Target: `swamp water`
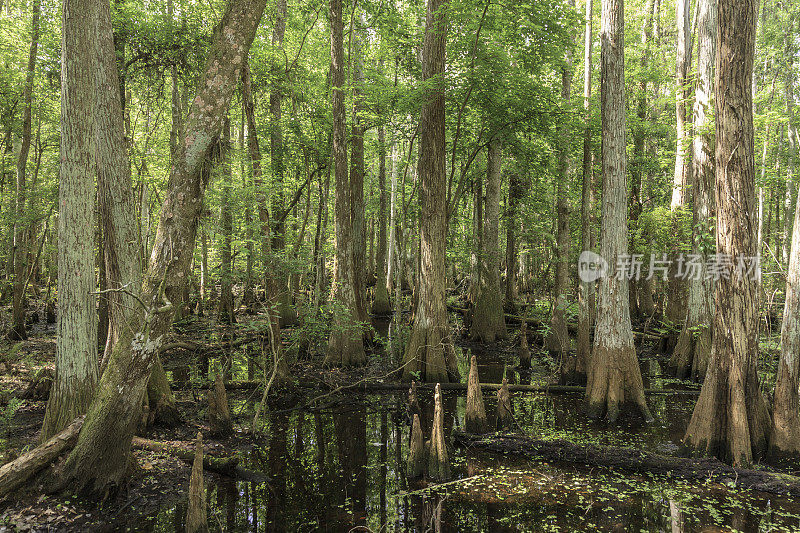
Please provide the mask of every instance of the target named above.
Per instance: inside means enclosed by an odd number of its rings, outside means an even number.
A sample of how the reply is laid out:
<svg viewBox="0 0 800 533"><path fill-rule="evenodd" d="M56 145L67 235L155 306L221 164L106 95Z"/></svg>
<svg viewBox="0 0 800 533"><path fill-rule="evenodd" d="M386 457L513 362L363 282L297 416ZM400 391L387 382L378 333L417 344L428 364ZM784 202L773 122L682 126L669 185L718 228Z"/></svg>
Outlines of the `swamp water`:
<svg viewBox="0 0 800 533"><path fill-rule="evenodd" d="M693 532L738 531L749 532L800 531L800 503L780 496L710 484L690 484L655 475L636 476L599 468L557 465L534 460L477 453L460 448L450 450L455 481L434 488L405 478L410 431L404 393L373 394L351 393L319 410L305 412L272 410L265 439L248 452L246 466L266 473L272 482L261 485L206 476L211 530L235 531L548 531ZM629 446L668 454L676 452L696 397L683 395L650 396L648 400L657 419L651 426L604 428L587 423L582 412L582 395L538 395L512 394L518 430L535 438L562 438L577 442ZM127 528L160 532L183 532L186 509L184 502L147 517ZM446 432L463 425L465 394L445 394ZM486 354L479 372L483 382L497 382L502 377L503 367ZM647 387L665 387L656 361L642 363ZM432 390L418 391L427 429L432 417ZM538 383L536 370L531 374L508 373L510 382ZM491 424L495 406L494 394L485 392L486 406Z"/></svg>

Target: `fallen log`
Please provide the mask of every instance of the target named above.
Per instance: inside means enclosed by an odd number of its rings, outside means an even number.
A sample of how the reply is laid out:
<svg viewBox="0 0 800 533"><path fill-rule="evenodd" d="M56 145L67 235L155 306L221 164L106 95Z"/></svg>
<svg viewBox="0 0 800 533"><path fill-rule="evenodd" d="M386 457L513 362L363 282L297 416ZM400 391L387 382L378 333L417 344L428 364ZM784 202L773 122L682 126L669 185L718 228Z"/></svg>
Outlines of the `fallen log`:
<svg viewBox="0 0 800 533"><path fill-rule="evenodd" d="M670 456L629 448L594 445L581 445L563 440L536 440L523 435L498 435L492 436L474 435L458 431L453 432L455 443L468 449L475 449L488 452L514 455L553 462L577 464L596 467L606 467L628 473L647 474L645 473L662 474L674 479L703 482L709 481L775 494L784 494L800 498L800 477L767 471L732 467L714 458L698 458Z"/></svg>
<svg viewBox="0 0 800 533"><path fill-rule="evenodd" d="M269 477L259 472L247 469L239 466L239 458L235 457L215 457L204 453L203 458L203 469L213 472L238 479L260 483L269 481ZM188 463L193 464L196 452L192 450L173 445L138 437L134 437L132 443L135 448L144 449L155 452L164 453L179 458Z"/></svg>
<svg viewBox="0 0 800 533"><path fill-rule="evenodd" d="M55 460L65 451L73 447L77 441L78 435L84 421L85 415L77 418L66 428L43 444L33 449L14 460L0 467L0 499L24 484L32 477Z"/></svg>
<svg viewBox="0 0 800 533"><path fill-rule="evenodd" d="M333 390L348 391L377 392L405 391L409 388L409 384L400 382L370 382L339 386L316 383L298 383L296 387L316 389L326 386ZM517 392L547 394L585 393L585 387L579 386L557 385L542 385L508 384L509 392ZM660 389L645 389L645 394L658 395L684 395L695 396L700 394L700 389ZM257 388L263 385L263 381L232 381L225 384L227 390L244 390ZM467 383L441 383L441 390L446 391L467 391ZM481 383L482 390L497 391L502 387L502 383ZM419 389L433 389L435 384L417 383ZM201 388L207 388L209 384L204 384Z"/></svg>

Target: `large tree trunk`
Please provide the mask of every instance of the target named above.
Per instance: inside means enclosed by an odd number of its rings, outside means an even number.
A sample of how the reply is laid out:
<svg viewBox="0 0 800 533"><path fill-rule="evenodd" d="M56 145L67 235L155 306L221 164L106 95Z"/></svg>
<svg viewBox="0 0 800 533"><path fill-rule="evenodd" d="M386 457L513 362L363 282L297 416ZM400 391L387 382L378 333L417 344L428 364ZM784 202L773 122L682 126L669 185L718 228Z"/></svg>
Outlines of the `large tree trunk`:
<svg viewBox="0 0 800 533"><path fill-rule="evenodd" d="M502 161L502 150L500 140L494 139L488 144L485 210L482 244L483 252L479 258L480 279L479 288L473 311L471 335L474 339L486 342L493 342L506 336L506 329L500 282L500 258L499 235L500 200L502 181L501 167Z"/></svg>
<svg viewBox="0 0 800 533"><path fill-rule="evenodd" d="M199 173L215 138L219 133L242 67L265 6L265 0L232 0L215 32L204 74L186 121L186 133L173 164L148 269L144 279L141 298L146 308L134 313L127 327L123 329L101 380L75 447L64 465L62 483L77 492L87 490L100 495L119 486L128 469L132 436L139 418L140 406L155 357L161 342L171 325L174 308L167 302L176 299L189 270L203 188Z"/></svg>
<svg viewBox="0 0 800 533"><path fill-rule="evenodd" d="M692 157L694 185L693 190L694 213L693 218L693 255L707 256L703 245L713 212L712 198L714 169L713 154L714 150L711 130L713 78L716 38L716 2L712 0L699 0L697 28L699 32L699 50L696 88L693 115L694 133ZM712 295L715 283L709 278L702 275L692 277L689 281L688 305L683 326L669 364L672 374L681 379L689 377L699 380L704 378L711 350Z"/></svg>
<svg viewBox="0 0 800 533"><path fill-rule="evenodd" d="M354 238L352 225L351 190L348 176L346 138L345 134L346 126L344 99L344 67L342 5L341 0L330 0L331 36L331 58L333 125L333 152L335 183L335 216L336 258L334 279L333 298L338 306L334 311L334 322L330 337L325 363L331 365L362 365L366 363L356 289L355 271L353 263Z"/></svg>
<svg viewBox="0 0 800 533"><path fill-rule="evenodd" d="M451 342L445 300L445 261L447 226L446 203L445 144L445 99L444 80L448 0L428 0L422 66L423 81L433 84L428 91L423 105L420 122L419 172L421 209L420 222L420 248L421 274L418 278L419 296L410 338L404 360L403 380L410 380L416 371L424 381L447 382L459 379L454 349Z"/></svg>
<svg viewBox="0 0 800 533"><path fill-rule="evenodd" d="M593 166L591 146L591 111L590 107L592 68L592 21L593 17L592 0L585 0L584 61L584 82L583 100L584 114L581 209L581 235L582 251L589 251L592 246L593 227L592 223L593 199ZM586 382L586 374L591 353L591 335L595 286L593 282L581 281L579 285L578 301L579 305L577 342L575 359L564 372L568 380L580 383Z"/></svg>
<svg viewBox="0 0 800 533"><path fill-rule="evenodd" d="M687 446L701 453L710 454L739 466L749 465L765 450L770 429L769 412L760 390L757 371L758 345L757 281L751 273L732 268L725 268L725 273L717 281L711 357L703 387L688 427L684 441ZM755 237L756 217L752 91L751 86L755 41L755 0L719 0L718 5L717 35L719 39L715 65L716 197L717 215L716 232L717 254L727 255L735 266L740 259L752 259L757 254Z"/></svg>
<svg viewBox="0 0 800 533"><path fill-rule="evenodd" d="M59 432L78 416L86 413L92 401L98 378L97 347L97 319L95 301L94 247L95 235L95 167L92 112L95 93L95 23L99 4L93 0L66 0L63 6L62 25L61 169L59 186L58 291L59 304L55 378L50 393L41 434L42 443Z"/></svg>
<svg viewBox="0 0 800 533"><path fill-rule="evenodd" d="M609 263L610 271L600 279L598 308L593 350L588 370L586 394L589 418L599 418L604 415L609 422L615 422L625 403L638 409L647 421L652 419L644 397L644 390L635 350L628 305L628 283L624 272L616 272L617 261L628 254L626 164L623 11L623 0L602 0L601 24L601 115L603 139L602 150L602 166L603 186L601 232L601 256Z"/></svg>
<svg viewBox="0 0 800 533"><path fill-rule="evenodd" d="M552 309L549 332L546 339L546 345L549 351L559 354L563 364L570 349L570 337L567 329L565 313L568 306L567 296L568 284L570 241L569 214L569 154L570 144L567 140L569 133L566 121L562 121L558 129L558 155L557 188L556 193L557 201L556 262ZM572 57L571 52L567 52L565 59L565 64L562 68L562 103L565 108L569 108L571 95L572 73Z"/></svg>
<svg viewBox="0 0 800 533"><path fill-rule="evenodd" d="M22 135L16 170L16 196L15 201L13 261L14 265L14 280L12 302L12 324L7 336L11 340L21 340L27 338L25 318L25 291L27 283L27 256L29 252L29 230L25 223L26 215L25 211L27 187L27 166L32 134L32 99L39 38L39 23L41 8L41 0L34 0L32 5L31 26L31 39L25 85L23 91L23 106Z"/></svg>

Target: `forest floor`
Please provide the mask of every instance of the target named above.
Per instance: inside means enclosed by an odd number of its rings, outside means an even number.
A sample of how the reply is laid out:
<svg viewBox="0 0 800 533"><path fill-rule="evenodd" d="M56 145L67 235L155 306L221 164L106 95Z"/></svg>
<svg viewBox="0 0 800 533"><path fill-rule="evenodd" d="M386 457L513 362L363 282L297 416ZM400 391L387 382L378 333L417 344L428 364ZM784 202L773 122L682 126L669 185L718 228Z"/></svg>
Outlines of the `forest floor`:
<svg viewBox="0 0 800 533"><path fill-rule="evenodd" d="M18 493L0 502L0 531L114 531L132 529L158 530L160 526L151 522L143 525L142 516L163 520L163 509L175 509L174 523L161 529L177 530L185 508L191 465L171 455L136 449L137 470L116 497L99 504L68 493L47 494L48 474L44 473ZM260 398L262 390L249 386L228 390L235 431L231 437L222 439L211 437L206 417L207 391L197 373L197 354L177 348L164 356L165 368L173 378L175 396L184 421L179 426L171 428L151 427L138 436L190 450L198 430L203 434L206 453L220 457L244 457L261 454L272 445L269 435L256 440L245 430L251 426L254 405ZM55 325L35 324L27 341L0 348L8 354L0 364L0 465L10 460L37 444L46 404L43 398L16 401L43 370L53 370L55 353ZM292 379L303 386L284 389L271 396L268 409L271 415L305 412L313 403L315 412L353 401L352 391L340 390L358 383L392 381L386 357L371 357L366 369L322 369L318 356L295 362L291 368ZM541 426L519 428L528 434L535 433L545 438L565 438L571 441L630 446L671 454L676 448L668 443L684 430L690 402L662 420L663 426L652 433L605 432L583 424L582 416L572 412L581 399L575 397L560 409L545 406L545 417L555 417L558 430L543 436ZM463 336L463 325L456 320L454 324L454 338L459 350L481 353L480 374L485 382L499 382L517 355L513 338L490 347L471 342ZM193 320L185 324L170 342L220 343L211 319ZM557 361L542 352L532 359L533 370L514 378L520 383L551 384L557 381ZM640 348L646 386L657 388L689 386L660 376L652 378L646 370L659 357L654 346L646 345ZM540 417L537 395L519 399L521 416ZM394 416L402 416L405 393L401 391L380 399L381 404L392 406ZM237 356L233 379L243 383L249 377L245 357ZM231 480L206 470L206 480L219 487ZM243 318L237 329L237 335L242 338L248 334L247 318ZM219 367L219 352L210 355L212 372ZM213 530L224 530L223 518L217 517L219 524L212 525ZM462 377L466 375L465 357L460 357ZM287 344L292 342L292 332L287 330ZM320 351L321 343L310 351ZM188 375L182 382L175 377Z"/></svg>

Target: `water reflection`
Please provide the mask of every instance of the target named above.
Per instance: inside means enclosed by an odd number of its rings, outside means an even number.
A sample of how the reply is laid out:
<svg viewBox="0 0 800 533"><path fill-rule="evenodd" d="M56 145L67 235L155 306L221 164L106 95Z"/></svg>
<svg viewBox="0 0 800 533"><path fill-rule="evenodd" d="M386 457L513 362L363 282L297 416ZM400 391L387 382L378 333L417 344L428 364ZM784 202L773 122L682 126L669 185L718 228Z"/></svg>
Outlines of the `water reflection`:
<svg viewBox="0 0 800 533"><path fill-rule="evenodd" d="M404 475L409 436L405 393L392 395L350 396L336 406L314 412L272 413L268 418L268 436L252 448L246 466L268 473L272 482L261 485L208 476L209 523L212 530L239 531L502 531L583 530L686 532L717 530L766 531L797 530L800 504L758 493L732 493L719 486L693 487L674 482L620 475L597 469L593 471L453 450L453 473L459 481L432 493L423 482L408 483ZM579 397L516 396L516 417L526 432L575 430ZM142 528L168 532L182 531L186 505L180 504L143 523ZM464 401L456 395L445 395L446 433L463 423ZM429 428L433 402L431 390L419 390L420 409ZM636 440L635 434L616 429L619 439ZM669 418L675 402L667 402L659 408ZM493 395L487 395L487 411L493 412ZM647 433L661 436L662 444L670 439L668 433Z"/></svg>

